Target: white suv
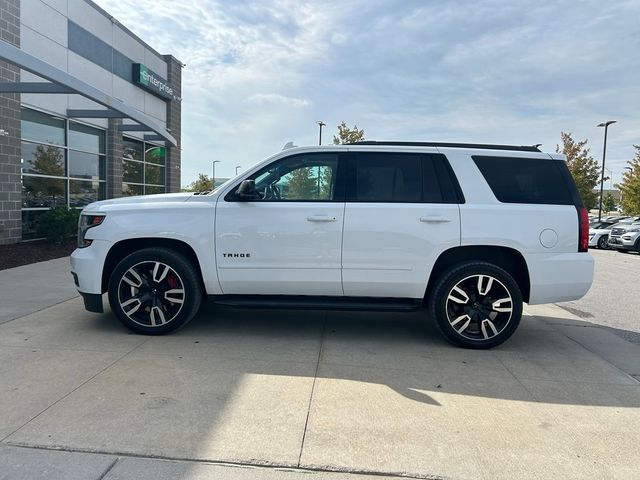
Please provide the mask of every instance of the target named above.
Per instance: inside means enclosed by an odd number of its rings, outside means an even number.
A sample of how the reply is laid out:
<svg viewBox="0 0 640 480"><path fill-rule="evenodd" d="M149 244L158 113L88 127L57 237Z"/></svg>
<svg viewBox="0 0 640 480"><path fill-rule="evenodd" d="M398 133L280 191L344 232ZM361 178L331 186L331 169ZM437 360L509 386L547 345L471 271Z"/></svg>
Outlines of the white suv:
<svg viewBox="0 0 640 480"><path fill-rule="evenodd" d="M92 203L83 210L79 227L79 247L71 256L72 274L89 311L102 312L102 294L107 291L112 311L129 329L146 334L163 334L181 327L195 315L205 294L218 303L242 306L403 311L425 308L449 341L470 348L490 348L510 338L520 322L523 301L534 304L573 300L582 297L592 284L593 260L588 251L588 217L562 155L541 153L536 147L403 142L362 142L350 145L295 148L283 151L205 195L188 193L123 198Z"/></svg>

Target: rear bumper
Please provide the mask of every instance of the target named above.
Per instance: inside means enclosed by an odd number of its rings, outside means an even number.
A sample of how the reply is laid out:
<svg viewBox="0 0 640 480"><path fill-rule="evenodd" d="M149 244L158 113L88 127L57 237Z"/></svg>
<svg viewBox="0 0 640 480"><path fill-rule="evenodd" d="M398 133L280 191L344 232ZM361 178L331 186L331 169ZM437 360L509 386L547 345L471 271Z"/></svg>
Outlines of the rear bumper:
<svg viewBox="0 0 640 480"><path fill-rule="evenodd" d="M594 261L590 254L584 253L552 254L536 254L524 255L529 269L531 287L529 305L576 300L584 296L589 290L592 284L594 269Z"/></svg>

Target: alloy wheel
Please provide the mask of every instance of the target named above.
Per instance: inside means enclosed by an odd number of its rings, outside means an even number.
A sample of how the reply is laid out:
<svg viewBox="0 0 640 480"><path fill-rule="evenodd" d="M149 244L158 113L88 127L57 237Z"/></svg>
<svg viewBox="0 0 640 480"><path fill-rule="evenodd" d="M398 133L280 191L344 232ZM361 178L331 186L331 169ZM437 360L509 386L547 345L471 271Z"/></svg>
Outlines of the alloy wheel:
<svg viewBox="0 0 640 480"><path fill-rule="evenodd" d="M485 341L493 338L505 330L512 318L514 305L512 297L506 286L493 276L482 274L476 274L465 278L456 283L447 295L446 304L447 319L452 328L461 336L471 341Z"/></svg>
<svg viewBox="0 0 640 480"><path fill-rule="evenodd" d="M170 323L180 313L185 301L185 289L183 281L177 272L167 264L157 261L145 261L136 264L126 270L119 281L118 290L118 302L123 312L132 322L145 327L159 327Z"/></svg>

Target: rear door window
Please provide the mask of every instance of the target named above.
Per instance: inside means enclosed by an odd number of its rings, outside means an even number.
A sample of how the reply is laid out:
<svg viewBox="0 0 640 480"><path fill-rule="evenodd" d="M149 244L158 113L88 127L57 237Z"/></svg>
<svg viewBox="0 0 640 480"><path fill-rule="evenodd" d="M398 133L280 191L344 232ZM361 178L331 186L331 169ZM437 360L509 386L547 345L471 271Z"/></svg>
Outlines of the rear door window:
<svg viewBox="0 0 640 480"><path fill-rule="evenodd" d="M459 199L458 191L459 187L455 185L450 168L446 163L446 158L438 154L427 154L372 152L356 152L348 155L348 188L347 201L354 202L415 203L458 203Z"/></svg>
<svg viewBox="0 0 640 480"><path fill-rule="evenodd" d="M567 177L562 170L567 168L563 161L559 160L511 157L471 156L498 200L505 203L575 205L574 193L571 187L576 188L573 184L569 184Z"/></svg>

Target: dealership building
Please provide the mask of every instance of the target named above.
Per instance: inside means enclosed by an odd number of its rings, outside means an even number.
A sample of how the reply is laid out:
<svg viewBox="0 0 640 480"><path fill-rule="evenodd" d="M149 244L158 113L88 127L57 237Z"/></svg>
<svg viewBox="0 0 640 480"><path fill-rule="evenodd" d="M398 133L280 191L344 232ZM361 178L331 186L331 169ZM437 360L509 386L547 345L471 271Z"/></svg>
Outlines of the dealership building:
<svg viewBox="0 0 640 480"><path fill-rule="evenodd" d="M170 54L162 55L90 0L0 0L0 245L38 238L36 228L39 216L56 205L80 208L93 201L129 195L149 194L180 191L181 75L182 63Z"/></svg>

